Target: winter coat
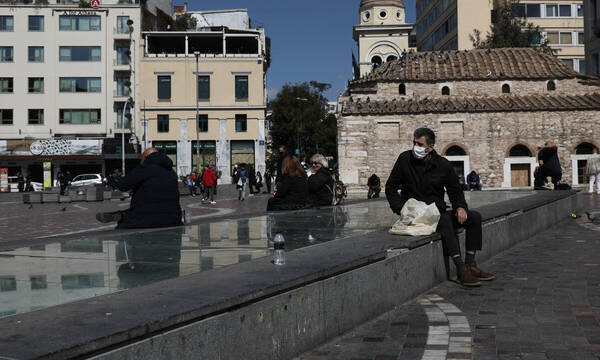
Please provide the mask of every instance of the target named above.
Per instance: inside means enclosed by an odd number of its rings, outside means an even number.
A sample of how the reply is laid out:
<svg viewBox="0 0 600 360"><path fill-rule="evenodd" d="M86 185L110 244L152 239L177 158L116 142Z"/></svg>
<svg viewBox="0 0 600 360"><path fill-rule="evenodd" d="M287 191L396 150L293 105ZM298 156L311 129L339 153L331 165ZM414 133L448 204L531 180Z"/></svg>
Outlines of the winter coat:
<svg viewBox="0 0 600 360"><path fill-rule="evenodd" d="M589 175L594 175L600 173L600 154L593 154L587 161L586 169L586 173Z"/></svg>
<svg viewBox="0 0 600 360"><path fill-rule="evenodd" d="M558 156L556 147L547 147L539 151L538 156L538 160L543 160L543 166L549 175L552 174L562 174L562 170L560 162Z"/></svg>
<svg viewBox="0 0 600 360"><path fill-rule="evenodd" d="M217 180L216 173L211 168L207 168L204 172L204 174L202 180L203 185L207 186L208 187L212 187L216 186Z"/></svg>
<svg viewBox="0 0 600 360"><path fill-rule="evenodd" d="M308 193L307 179L302 177L295 177L287 175L282 175L280 185L274 197L271 202L273 206L272 210L288 210L299 209L305 207L307 203Z"/></svg>
<svg viewBox="0 0 600 360"><path fill-rule="evenodd" d="M178 179L172 168L174 164L166 155L156 152L150 154L143 163L117 182L116 187L122 191L133 191L130 209L122 213L122 218L117 227L122 228L145 228L174 226L181 225L181 208L179 200Z"/></svg>
<svg viewBox="0 0 600 360"><path fill-rule="evenodd" d="M430 160L419 160L415 158L410 150L400 154L396 162L385 187L385 193L391 208L396 214L400 214L402 208L407 200L411 198L430 204L435 203L441 213L446 212L446 204L444 200L444 194L446 189L454 211L460 208L468 210L463 191L459 183L457 175L450 162L432 150ZM423 166L423 175L419 175L419 170L416 166ZM397 193L401 187L401 194ZM423 163L416 162L423 161Z"/></svg>
<svg viewBox="0 0 600 360"><path fill-rule="evenodd" d="M316 173L309 177L307 183L309 194L309 201L312 206L327 206L331 205L333 197L333 179L328 169L321 167Z"/></svg>
<svg viewBox="0 0 600 360"><path fill-rule="evenodd" d="M471 172L467 177L467 183L469 184L474 183L479 184L480 182L480 177L477 173L473 172Z"/></svg>

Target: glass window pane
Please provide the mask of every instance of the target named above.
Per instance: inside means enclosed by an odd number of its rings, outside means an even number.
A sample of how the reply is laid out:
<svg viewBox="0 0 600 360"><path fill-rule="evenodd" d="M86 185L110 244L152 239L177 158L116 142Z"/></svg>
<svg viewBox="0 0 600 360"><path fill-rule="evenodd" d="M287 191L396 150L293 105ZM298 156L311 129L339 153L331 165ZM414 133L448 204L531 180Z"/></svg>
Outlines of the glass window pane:
<svg viewBox="0 0 600 360"><path fill-rule="evenodd" d="M551 44L557 44L559 43L558 39L559 37L557 32L549 32L547 33L548 43Z"/></svg>
<svg viewBox="0 0 600 360"><path fill-rule="evenodd" d="M71 49L68 47L60 47L59 51L60 61L69 61L71 56Z"/></svg>
<svg viewBox="0 0 600 360"><path fill-rule="evenodd" d="M527 17L532 18L539 18L541 15L540 4L528 4L526 5Z"/></svg>
<svg viewBox="0 0 600 360"><path fill-rule="evenodd" d="M210 77L208 76L198 76L198 99L201 100L209 100L210 98Z"/></svg>
<svg viewBox="0 0 600 360"><path fill-rule="evenodd" d="M566 4L568 5L559 5L560 11L560 16L563 17L571 17L571 4Z"/></svg>
<svg viewBox="0 0 600 360"><path fill-rule="evenodd" d="M584 34L583 32L579 32L578 35L578 44L583 45L585 44L585 39Z"/></svg>
<svg viewBox="0 0 600 360"><path fill-rule="evenodd" d="M60 26L59 24L59 29L64 31L73 30L72 25L72 18L68 16L60 16L60 21L59 19Z"/></svg>
<svg viewBox="0 0 600 360"><path fill-rule="evenodd" d="M546 16L549 17L554 17L558 16L558 5L551 5L547 4L546 7Z"/></svg>
<svg viewBox="0 0 600 360"><path fill-rule="evenodd" d="M236 100L247 100L248 98L248 76L236 76L235 79L235 92Z"/></svg>
<svg viewBox="0 0 600 360"><path fill-rule="evenodd" d="M572 33L570 32L561 32L560 35L560 43L563 44L572 44Z"/></svg>
<svg viewBox="0 0 600 360"><path fill-rule="evenodd" d="M77 20L77 30L84 31L89 31L90 29L90 19L87 17L78 17Z"/></svg>
<svg viewBox="0 0 600 360"><path fill-rule="evenodd" d="M165 100L169 100L171 97L171 77L169 76L158 76L158 99Z"/></svg>
<svg viewBox="0 0 600 360"><path fill-rule="evenodd" d="M525 5L523 4L516 4L514 5L513 6L513 15L516 17L526 17Z"/></svg>
<svg viewBox="0 0 600 360"><path fill-rule="evenodd" d="M572 68L573 68L573 59L562 59L563 63L564 62Z"/></svg>
<svg viewBox="0 0 600 360"><path fill-rule="evenodd" d="M92 92L101 92L101 79L99 78L91 78L89 82L89 91Z"/></svg>
<svg viewBox="0 0 600 360"><path fill-rule="evenodd" d="M91 30L93 30L97 31L101 30L100 19L100 17L98 16L92 16L90 20L90 26Z"/></svg>
<svg viewBox="0 0 600 360"><path fill-rule="evenodd" d="M101 48L99 47L91 47L91 57L90 61L101 61Z"/></svg>
<svg viewBox="0 0 600 360"><path fill-rule="evenodd" d="M579 4L575 5L577 6L577 15L578 17L582 17L584 16L583 9L583 4Z"/></svg>

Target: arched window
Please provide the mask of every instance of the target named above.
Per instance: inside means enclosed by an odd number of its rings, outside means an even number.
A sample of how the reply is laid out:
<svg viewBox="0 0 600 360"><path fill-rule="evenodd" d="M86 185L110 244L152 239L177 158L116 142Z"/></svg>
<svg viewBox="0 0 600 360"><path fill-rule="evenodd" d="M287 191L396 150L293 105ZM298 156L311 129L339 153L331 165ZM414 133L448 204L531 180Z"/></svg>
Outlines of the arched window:
<svg viewBox="0 0 600 360"><path fill-rule="evenodd" d="M502 87L502 93L505 94L510 94L510 85L508 84L503 84Z"/></svg>
<svg viewBox="0 0 600 360"><path fill-rule="evenodd" d="M379 67L382 63L382 58L380 56L376 55L371 58L372 68L375 69Z"/></svg>
<svg viewBox="0 0 600 360"><path fill-rule="evenodd" d="M467 154L465 150L462 147L455 145L447 149L445 153L446 156L466 156Z"/></svg>
<svg viewBox="0 0 600 360"><path fill-rule="evenodd" d="M399 94L402 95L406 95L406 85L403 83L399 85Z"/></svg>
<svg viewBox="0 0 600 360"><path fill-rule="evenodd" d="M530 152L529 148L524 145L520 144L514 146L510 149L509 156L512 157L532 157L531 150Z"/></svg>
<svg viewBox="0 0 600 360"><path fill-rule="evenodd" d="M585 142L583 143L582 143L576 147L576 154L580 155L587 154L592 154L595 147L594 145L590 143Z"/></svg>
<svg viewBox="0 0 600 360"><path fill-rule="evenodd" d="M390 55L388 56L386 61L393 61L397 59L397 56L393 55Z"/></svg>
<svg viewBox="0 0 600 360"><path fill-rule="evenodd" d="M448 86L444 86L441 91L443 96L449 96L450 94L450 88Z"/></svg>
<svg viewBox="0 0 600 360"><path fill-rule="evenodd" d="M548 81L547 85L547 89L548 91L552 91L556 90L556 85L554 81Z"/></svg>

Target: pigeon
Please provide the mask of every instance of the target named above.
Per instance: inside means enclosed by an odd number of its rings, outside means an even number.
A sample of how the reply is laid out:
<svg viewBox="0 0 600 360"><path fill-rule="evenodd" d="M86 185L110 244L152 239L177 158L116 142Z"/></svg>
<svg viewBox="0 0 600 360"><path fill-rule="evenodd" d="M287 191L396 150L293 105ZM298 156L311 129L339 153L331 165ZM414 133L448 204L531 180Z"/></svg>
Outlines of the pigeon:
<svg viewBox="0 0 600 360"><path fill-rule="evenodd" d="M33 207L33 206L31 203L29 207L28 208L28 209L32 209Z"/></svg>
<svg viewBox="0 0 600 360"><path fill-rule="evenodd" d="M64 211L62 212L66 211L66 207L63 208L59 211Z"/></svg>

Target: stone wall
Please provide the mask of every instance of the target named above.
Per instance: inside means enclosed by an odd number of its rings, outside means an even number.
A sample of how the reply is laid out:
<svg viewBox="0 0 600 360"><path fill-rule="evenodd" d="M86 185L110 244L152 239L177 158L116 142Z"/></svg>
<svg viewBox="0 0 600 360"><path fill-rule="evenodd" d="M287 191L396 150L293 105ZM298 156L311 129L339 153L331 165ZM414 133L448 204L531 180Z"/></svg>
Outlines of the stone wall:
<svg viewBox="0 0 600 360"><path fill-rule="evenodd" d="M470 168L480 173L483 185L488 188L501 188L506 182L504 171L505 159L513 145L520 144L527 146L535 158L539 146L546 140L551 139L558 145L561 164L563 168L563 179L572 182L571 155L575 154L575 148L584 141L600 146L600 138L595 138L600 132L600 111L572 111L568 112L517 112L483 113L428 114L373 116L341 116L338 120L338 137L341 180L348 184L350 193L365 193L367 180L372 173L376 173L385 183L398 155L412 147L412 132L419 127L430 127L436 132L437 138L436 150L441 154L450 144L457 144L464 148L470 157Z"/></svg>

